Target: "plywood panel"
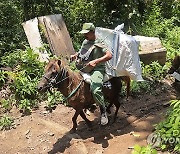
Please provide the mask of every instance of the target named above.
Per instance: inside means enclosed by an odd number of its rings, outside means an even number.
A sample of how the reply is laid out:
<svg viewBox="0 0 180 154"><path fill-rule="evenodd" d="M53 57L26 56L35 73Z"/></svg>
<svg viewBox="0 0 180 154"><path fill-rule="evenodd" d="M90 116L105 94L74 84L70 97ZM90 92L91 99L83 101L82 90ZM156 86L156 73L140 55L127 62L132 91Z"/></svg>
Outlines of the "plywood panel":
<svg viewBox="0 0 180 154"><path fill-rule="evenodd" d="M36 18L33 19L29 20L23 23L22 24L23 27L29 43L31 48L37 53L39 54L39 57L40 61L48 61L49 56L48 55L46 51L43 51L43 52L39 49L43 47L43 45L39 31L38 26L38 19Z"/></svg>
<svg viewBox="0 0 180 154"><path fill-rule="evenodd" d="M40 23L43 24L46 30L46 36L50 45L50 47L53 53L54 54L58 56L67 57L65 56L69 57L69 55L75 53L70 36L67 29L62 16L61 14L55 14L57 15L52 15L40 17L38 17Z"/></svg>

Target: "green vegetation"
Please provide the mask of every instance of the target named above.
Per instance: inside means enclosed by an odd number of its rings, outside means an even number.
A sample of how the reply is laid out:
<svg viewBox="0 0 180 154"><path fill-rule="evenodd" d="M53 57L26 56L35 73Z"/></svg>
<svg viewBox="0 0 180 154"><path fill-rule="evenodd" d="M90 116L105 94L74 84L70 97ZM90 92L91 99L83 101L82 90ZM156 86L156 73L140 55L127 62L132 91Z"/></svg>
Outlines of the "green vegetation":
<svg viewBox="0 0 180 154"><path fill-rule="evenodd" d="M164 151L167 150L170 152L177 153L179 153L180 151L180 100L173 100L169 103L171 103L171 107L167 112L167 114L164 121L161 122L155 126L155 133L157 136L160 142L157 148L159 148ZM138 145L135 145L132 154L157 154L157 151L150 146L154 145L147 145L145 148L144 146L142 147ZM156 141L157 137L153 140Z"/></svg>
<svg viewBox="0 0 180 154"><path fill-rule="evenodd" d="M52 92L52 94L48 92L47 95L47 104L46 108L51 111L52 111L53 108L54 110L59 103L64 101L64 97L59 91L55 90Z"/></svg>
<svg viewBox="0 0 180 154"><path fill-rule="evenodd" d="M1 100L1 104L2 108L6 111L8 111L12 108L12 104L16 105L23 114L27 114L31 112L32 109L38 107L38 102L42 101L43 100L47 100L47 110L51 110L56 107L58 103L63 101L62 93L61 95L60 92L55 91L51 94L47 92L47 96L43 98L44 97L40 95L37 90L37 85L39 81L43 74L44 67L44 63L43 63L38 60L38 56L32 49L28 48L25 49L27 50L17 50L9 54L6 53L1 59L3 60L1 61L2 65L7 66L12 68L11 72L6 71L1 71L2 75L1 77L2 85L6 82L5 78L9 78L13 81L7 84L9 87L12 93L10 98Z"/></svg>
<svg viewBox="0 0 180 154"><path fill-rule="evenodd" d="M10 111L10 110L12 107L12 99L10 98L8 99L2 99L0 102L3 109L4 107L5 111L6 112Z"/></svg>
<svg viewBox="0 0 180 154"><path fill-rule="evenodd" d="M174 52L178 53L180 45L179 25L180 23L179 19L180 13L180 2L177 0L150 0L146 1L140 0L135 1L133 0L123 1L125 0L120 1L112 0L114 1L98 0L94 1L84 0L70 0L66 1L56 0L47 1L41 0L33 0L35 1L27 0L22 1L14 0L15 1L7 0L2 0L0 3L0 22L1 26L0 33L0 55L2 55L6 52L12 52L16 49L24 49L27 42L21 23L25 21L36 17L41 16L53 14L62 14L73 42L75 49L78 50L80 46L82 39L81 35L77 34L84 22L93 22L97 26L105 27L110 28L114 28L121 23L125 23L125 27L124 31L130 34L136 35L153 36L159 37L162 41L168 52L167 55L168 55L167 59L172 59L174 56Z"/></svg>
<svg viewBox="0 0 180 154"><path fill-rule="evenodd" d="M134 151L133 149L132 154L157 154L157 150L152 148L150 145L146 146L142 146L136 145L134 147Z"/></svg>
<svg viewBox="0 0 180 154"><path fill-rule="evenodd" d="M178 152L180 152L180 100L172 100L171 103L171 108L167 113L166 119L158 124L155 128L156 130L155 132L159 135L161 139L161 143L160 148L163 150L172 150Z"/></svg>
<svg viewBox="0 0 180 154"><path fill-rule="evenodd" d="M8 55L4 55L2 58L2 63L4 66L8 66L12 68L14 70L11 72L6 72L13 81L8 84L13 94L13 95L10 100L2 101L3 107L8 108L8 101L10 105L12 101L17 103L14 103L24 112L30 112L32 108L36 106L38 101L37 102L38 95L37 88L37 84L39 80L43 73L44 65L43 63L39 62L37 53L36 55L33 50L29 48L25 49L27 50L20 50L13 52Z"/></svg>
<svg viewBox="0 0 180 154"><path fill-rule="evenodd" d="M150 80L155 82L157 81L161 81L165 76L166 75L169 68L169 67L168 63L163 66L162 66L157 62L155 61L148 65L141 64L142 68L142 73L143 77Z"/></svg>
<svg viewBox="0 0 180 154"><path fill-rule="evenodd" d="M144 93L150 93L153 87L151 86L153 85L151 81L145 81L139 82L135 81L131 81L130 88L131 86L131 93L135 95L140 94L143 92Z"/></svg>
<svg viewBox="0 0 180 154"><path fill-rule="evenodd" d="M148 80L144 82L131 82L131 89L132 93L139 93L145 92L151 94L155 84L159 83L165 77L173 59L176 53L180 52L180 0L135 0L122 1L112 0L113 1L101 0L92 1L88 0L70 0L66 1L56 0L45 0L25 0L21 1L15 0L1 0L0 5L0 66L13 68L11 72L0 70L0 89L6 86L10 88L11 92L10 98L2 99L0 103L1 107L7 112L15 105L24 113L30 112L33 108L38 107L38 103L43 100L47 100L47 109L52 110L58 103L63 101L63 97L59 92L47 93L46 97L44 97L37 92L36 86L43 73L44 63L39 62L37 54L27 46L27 40L23 28L21 24L26 21L35 17L53 14L62 14L69 32L72 39L75 50L79 50L82 40L82 36L78 33L81 27L84 22L92 22L97 26L110 28L112 29L121 23L125 23L124 32L135 36L136 34L146 36L159 37L167 51L166 63L163 67L157 62L153 62L149 65L142 64L142 68L143 78ZM179 126L180 120L180 101L172 101L172 108L168 113L168 115L165 120L156 126L156 131L163 139L161 145L161 149L168 149L176 151L180 151L180 145L176 142L173 144L167 144L172 137L179 138L180 134ZM1 129L10 129L14 121L9 116L5 115L0 120L0 125ZM158 153L149 146L146 147L134 146L134 153ZM77 70L73 63L69 65L72 70ZM41 33L43 33L43 27L41 27ZM45 47L48 48L47 44Z"/></svg>
<svg viewBox="0 0 180 154"><path fill-rule="evenodd" d="M6 71L0 70L0 88L4 85L7 79L7 72Z"/></svg>
<svg viewBox="0 0 180 154"><path fill-rule="evenodd" d="M7 130L11 128L13 124L14 120L10 117L6 115L4 115L4 116L0 118L0 130Z"/></svg>
<svg viewBox="0 0 180 154"><path fill-rule="evenodd" d="M156 84L160 83L164 78L166 76L167 72L170 67L170 63L168 62L163 66L162 66L157 62L155 61L148 65L143 65L145 64L141 63L142 71L142 75L145 80L141 82L131 81L131 90L132 94L140 94L145 92L146 93L155 94L153 89L155 89Z"/></svg>

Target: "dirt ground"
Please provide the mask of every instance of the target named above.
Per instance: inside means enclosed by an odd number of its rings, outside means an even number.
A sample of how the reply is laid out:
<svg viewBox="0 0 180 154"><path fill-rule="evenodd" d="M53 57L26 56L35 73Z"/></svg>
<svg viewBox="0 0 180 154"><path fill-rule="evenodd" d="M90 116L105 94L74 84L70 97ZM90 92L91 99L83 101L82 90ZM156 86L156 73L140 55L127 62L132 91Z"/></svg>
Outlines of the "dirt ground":
<svg viewBox="0 0 180 154"><path fill-rule="evenodd" d="M82 118L78 117L78 129L76 133L71 134L69 131L72 127L72 123L71 119L74 113L73 109L69 107L66 107L61 104L58 105L57 108L50 113L45 109L46 103L42 102L39 109L34 111L31 115L22 117L18 110L14 108L11 112L11 116L15 117L15 128L7 131L0 131L0 154L5 154L56 154L54 153L75 154L130 154L134 145L136 144L143 145L147 145L147 136L152 133L154 128L153 125L161 121L164 117L165 113L169 106L169 100L174 99L180 99L180 93L174 89L171 82L167 80L163 86L156 89L154 93L156 95L146 94L141 94L135 97L130 96L128 102L125 98L121 99L121 107L118 113L118 117L116 123L110 123L106 126L99 126L99 112L98 110L86 116L93 122L93 130L89 130ZM109 118L111 121L111 116Z"/></svg>

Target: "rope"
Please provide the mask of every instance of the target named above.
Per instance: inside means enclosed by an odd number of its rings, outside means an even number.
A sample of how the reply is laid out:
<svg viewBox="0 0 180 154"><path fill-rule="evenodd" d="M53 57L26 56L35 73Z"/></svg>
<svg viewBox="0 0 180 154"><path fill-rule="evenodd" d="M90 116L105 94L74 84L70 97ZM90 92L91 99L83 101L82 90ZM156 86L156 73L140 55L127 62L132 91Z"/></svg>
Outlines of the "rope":
<svg viewBox="0 0 180 154"><path fill-rule="evenodd" d="M64 98L66 102L74 93L75 95L75 93L79 88L84 79L82 79L78 85L68 96ZM68 76L58 82L55 83L58 84L62 82L71 76L73 75L68 75ZM47 81L51 80L45 76L45 75L43 76ZM53 93L49 88L48 91L51 93L49 94L53 94ZM64 74L64 72L65 70L63 68L62 78ZM84 67L80 69L80 71L86 67L87 67L87 65L85 66ZM51 84L50 86L48 85L45 87L50 87L54 85ZM58 73L55 78L57 78L59 74L60 73ZM71 83L68 87L73 84L72 83L72 81ZM66 72L65 73L66 75ZM55 99L55 96L54 97Z"/></svg>
<svg viewBox="0 0 180 154"><path fill-rule="evenodd" d="M73 75L70 75L61 80L56 83L57 84L61 83L62 82L71 76ZM79 69L80 72L82 70L86 67L88 66L86 64L83 68Z"/></svg>
<svg viewBox="0 0 180 154"><path fill-rule="evenodd" d="M83 79L82 79L77 87L65 98L65 101L67 101L72 95L76 93L76 92L80 87L80 86L83 81Z"/></svg>

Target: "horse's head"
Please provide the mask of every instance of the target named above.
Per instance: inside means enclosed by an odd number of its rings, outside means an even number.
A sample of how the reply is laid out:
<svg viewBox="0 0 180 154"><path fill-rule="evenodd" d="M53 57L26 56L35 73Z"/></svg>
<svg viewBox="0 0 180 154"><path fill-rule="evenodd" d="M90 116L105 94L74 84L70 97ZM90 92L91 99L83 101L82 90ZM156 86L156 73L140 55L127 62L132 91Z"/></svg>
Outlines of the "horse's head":
<svg viewBox="0 0 180 154"><path fill-rule="evenodd" d="M45 91L52 87L55 87L66 74L66 72L62 66L61 65L61 60L53 59L52 60L51 59L47 65L46 65L45 69L45 73L42 78L38 84L38 86L37 86L39 91Z"/></svg>

